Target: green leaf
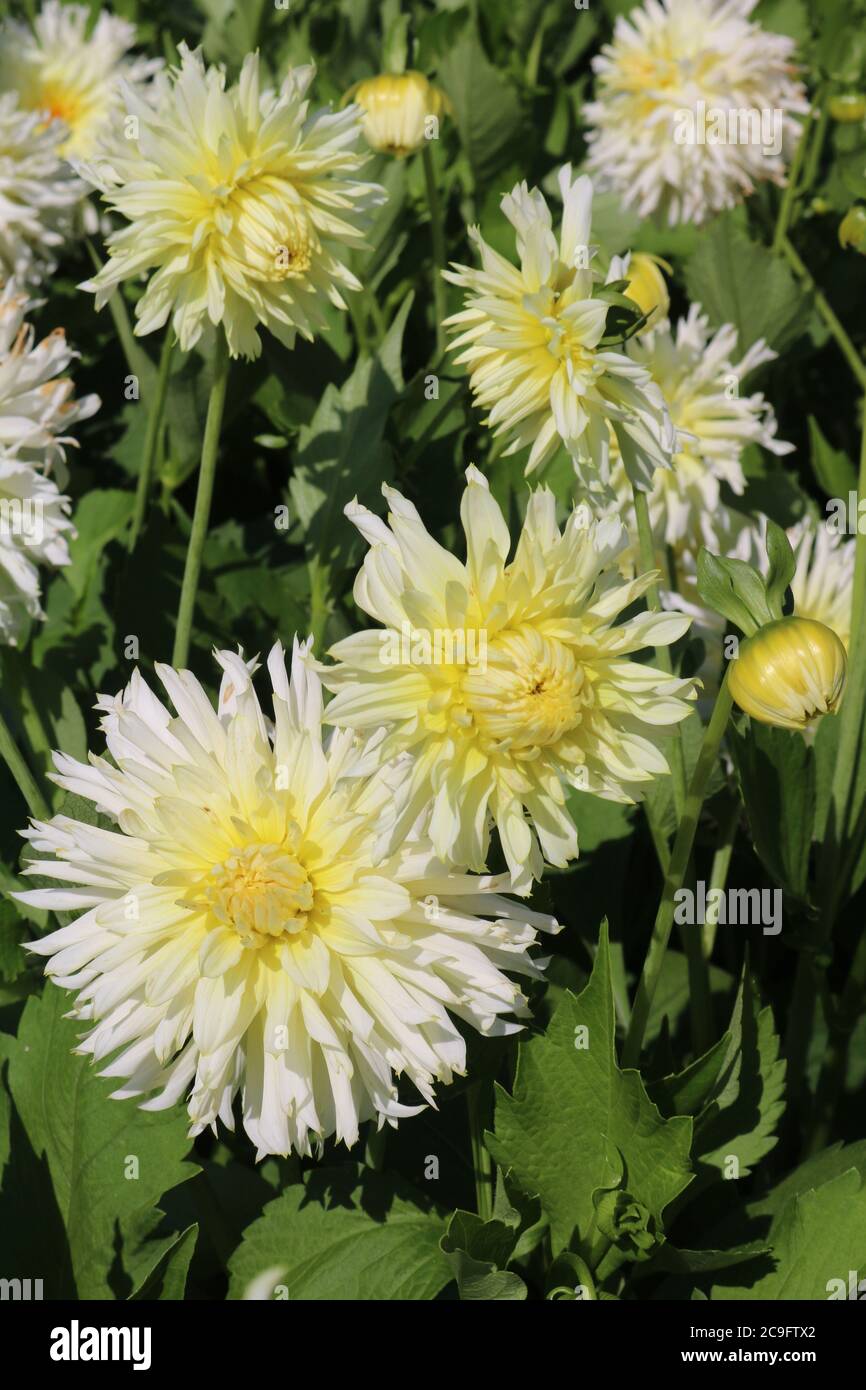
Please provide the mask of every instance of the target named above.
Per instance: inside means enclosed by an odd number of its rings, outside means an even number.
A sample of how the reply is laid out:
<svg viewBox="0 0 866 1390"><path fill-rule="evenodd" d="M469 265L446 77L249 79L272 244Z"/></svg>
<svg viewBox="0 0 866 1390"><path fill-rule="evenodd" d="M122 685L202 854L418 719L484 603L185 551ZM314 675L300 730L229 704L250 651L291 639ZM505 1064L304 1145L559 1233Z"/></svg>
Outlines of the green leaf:
<svg viewBox="0 0 866 1390"><path fill-rule="evenodd" d="M767 525L766 546L769 565L766 581L766 592L769 608L774 617L779 618L783 617L783 607L786 594L796 569L796 562L791 544L784 530L772 520L768 518Z"/></svg>
<svg viewBox="0 0 866 1390"><path fill-rule="evenodd" d="M73 1055L82 1026L63 1017L71 1002L68 994L47 982L43 996L27 1001L9 1068L9 1088L36 1158L44 1157L58 1211L66 1233L78 1298L112 1298L124 1281L135 1284L148 1257L147 1237L162 1220L154 1205L166 1190L194 1175L196 1167L182 1161L190 1148L185 1111L179 1108L160 1112L144 1112L132 1102L109 1099L117 1083L100 1077L87 1058ZM38 1211L26 1212L28 1222L39 1221ZM126 1176L135 1171L130 1159L137 1160L137 1176Z"/></svg>
<svg viewBox="0 0 866 1390"><path fill-rule="evenodd" d="M773 620L774 616L769 607L764 579L752 566L741 560L725 558L713 554L703 547L698 552L697 571L698 591L703 602L733 623L747 636L752 636L760 626Z"/></svg>
<svg viewBox="0 0 866 1390"><path fill-rule="evenodd" d="M440 1246L448 1258L456 1280L460 1297L464 1301L526 1300L527 1286L520 1277L506 1268L516 1246L518 1235L517 1224L495 1219L485 1222L475 1213L456 1210L450 1220Z"/></svg>
<svg viewBox="0 0 866 1390"><path fill-rule="evenodd" d="M404 386L401 364L402 339L412 300L411 294L403 303L375 357L362 356L342 388L327 386L310 425L301 429L293 476L290 480L291 497L305 533L306 549L329 571L339 564L348 564L360 544L354 529L342 515L343 507L355 497L370 505L378 505L378 489L390 474L389 453L382 440L388 412Z"/></svg>
<svg viewBox="0 0 866 1390"><path fill-rule="evenodd" d="M430 1300L453 1278L450 1266L438 1243L446 1231L444 1221L432 1205L401 1178L379 1174L354 1163L338 1167L312 1169L304 1183L291 1186L266 1207L261 1217L249 1227L230 1263L229 1299L241 1299L250 1284L269 1270L281 1271L273 1283L285 1285L290 1299L323 1300Z"/></svg>
<svg viewBox="0 0 866 1390"><path fill-rule="evenodd" d="M748 971L745 970L725 1039L726 1045L724 1061L710 1097L695 1123L693 1155L699 1166L698 1186L716 1179L720 1172L728 1177L731 1158L737 1161L736 1177L743 1178L776 1145L775 1128L784 1109L785 1062L779 1056L779 1045L770 1008L761 1009Z"/></svg>
<svg viewBox="0 0 866 1390"><path fill-rule="evenodd" d="M844 452L833 448L827 440L814 416L808 416L808 422L810 445L810 460L813 472L818 483L828 497L845 499L846 504L849 492L857 490L857 477L855 468Z"/></svg>
<svg viewBox="0 0 866 1390"><path fill-rule="evenodd" d="M488 60L474 27L467 26L440 63L438 80L451 100L462 143L469 160L476 186L484 187L510 162L523 121L522 110L516 89Z"/></svg>
<svg viewBox="0 0 866 1390"><path fill-rule="evenodd" d="M771 1218L766 1240L773 1250L771 1260L763 1260L753 1279L747 1282L741 1272L736 1281L715 1284L711 1293L714 1300L742 1299L772 1301L805 1300L818 1301L849 1296L849 1273L856 1270L855 1283L866 1264L866 1187L856 1166L815 1187L801 1191L780 1205L772 1194L766 1202L753 1204L746 1209L751 1218Z"/></svg>
<svg viewBox="0 0 866 1390"><path fill-rule="evenodd" d="M714 326L730 323L737 329L739 352L745 352L758 338L764 338L777 352L786 347L807 327L808 307L804 300L804 293L783 260L749 238L733 214L727 213L716 218L701 235L696 248L687 261L685 275L689 298L700 303ZM756 286L760 286L760 294L756 295Z"/></svg>
<svg viewBox="0 0 866 1390"><path fill-rule="evenodd" d="M779 885L802 902L808 897L809 859L816 808L815 756L800 734L750 720L741 734L732 723L728 730L729 743L756 850L766 868Z"/></svg>
<svg viewBox="0 0 866 1390"><path fill-rule="evenodd" d="M129 491L104 489L88 492L76 506L75 517L77 537L70 545L71 564L65 571L65 576L77 599L81 600L96 576L106 545L123 533L130 519L134 504L134 495Z"/></svg>
<svg viewBox="0 0 866 1390"><path fill-rule="evenodd" d="M169 1244L130 1298L131 1300L152 1301L182 1301L185 1296L186 1284L190 1263L194 1254L198 1231L197 1225L192 1225L180 1234L170 1240Z"/></svg>
<svg viewBox="0 0 866 1390"><path fill-rule="evenodd" d="M497 1088L495 1132L487 1144L499 1165L510 1169L526 1192L538 1195L551 1223L553 1249L565 1248L576 1236L587 1250L595 1223L594 1191L619 1182L623 1170L629 1191L661 1226L664 1208L686 1188L692 1176L688 1158L692 1127L690 1118L664 1120L648 1096L637 1071L620 1071L615 1054L615 1017L607 929L603 927L592 977L578 999L567 993L554 1014L546 1033L521 1044L513 1096Z"/></svg>

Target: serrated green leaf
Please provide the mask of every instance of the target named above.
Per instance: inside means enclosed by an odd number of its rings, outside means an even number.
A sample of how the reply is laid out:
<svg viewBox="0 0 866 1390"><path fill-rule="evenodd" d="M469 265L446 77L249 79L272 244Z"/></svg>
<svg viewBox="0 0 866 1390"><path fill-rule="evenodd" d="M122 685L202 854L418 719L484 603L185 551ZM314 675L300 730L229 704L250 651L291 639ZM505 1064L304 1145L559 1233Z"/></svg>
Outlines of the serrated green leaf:
<svg viewBox="0 0 866 1390"><path fill-rule="evenodd" d="M809 860L816 806L815 759L812 750L798 733L779 729L751 720L742 734L732 724L728 730L729 743L756 850L771 875L781 887L801 901L808 897Z"/></svg>
<svg viewBox="0 0 866 1390"><path fill-rule="evenodd" d="M148 1259L147 1236L162 1220L154 1205L165 1191L195 1174L197 1168L183 1160L190 1148L185 1111L144 1112L132 1102L109 1099L116 1083L100 1077L87 1058L73 1055L82 1027L63 1017L70 1004L69 996L49 982L40 998L27 1001L9 1066L9 1088L34 1154L45 1161L57 1208L65 1229L77 1293L80 1298L112 1298L125 1280L134 1284ZM132 1158L137 1160L137 1176L127 1176Z"/></svg>
<svg viewBox="0 0 866 1390"><path fill-rule="evenodd" d="M476 185L484 188L509 161L514 151L514 144L522 125L522 110L517 92L513 86L488 60L475 29L471 25L466 28L440 62L438 80L451 100L462 143L468 157Z"/></svg>
<svg viewBox="0 0 866 1390"><path fill-rule="evenodd" d="M778 352L785 348L804 330L807 320L803 291L782 259L750 239L733 214L725 213L714 220L704 231L686 264L685 279L690 299L701 304L714 327L729 323L737 329L739 351L743 352L761 337ZM760 286L760 296L755 293L755 286Z"/></svg>
<svg viewBox="0 0 866 1390"><path fill-rule="evenodd" d="M615 1017L607 931L604 927L591 980L578 998L567 993L554 1014L546 1033L521 1043L513 1096L498 1088L494 1135L488 1136L488 1146L499 1165L511 1169L525 1191L538 1195L550 1221L554 1249L567 1248L575 1237L584 1244L590 1241L595 1220L594 1191L618 1182L623 1169L628 1188L661 1226L664 1208L686 1188L692 1176L688 1158L692 1127L690 1118L664 1119L649 1098L637 1071L620 1071L615 1054Z"/></svg>
<svg viewBox="0 0 866 1390"><path fill-rule="evenodd" d="M432 1300L452 1278L450 1266L439 1246L446 1224L432 1205L403 1180L352 1164L339 1167L311 1170L304 1184L293 1185L266 1207L261 1217L248 1228L229 1265L231 1299L241 1299L251 1283L269 1269L283 1270L278 1282L286 1286L289 1299L324 1300Z"/></svg>

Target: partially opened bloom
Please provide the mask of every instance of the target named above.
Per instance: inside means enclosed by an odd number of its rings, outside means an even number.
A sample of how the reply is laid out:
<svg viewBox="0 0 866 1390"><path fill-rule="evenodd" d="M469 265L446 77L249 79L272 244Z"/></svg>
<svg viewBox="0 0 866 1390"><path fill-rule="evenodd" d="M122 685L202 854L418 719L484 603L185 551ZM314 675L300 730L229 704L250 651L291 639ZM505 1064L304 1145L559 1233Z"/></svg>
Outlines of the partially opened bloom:
<svg viewBox="0 0 866 1390"><path fill-rule="evenodd" d="M469 230L482 262L479 269L457 265L444 276L466 291L465 308L445 322L458 335L451 345L458 363L466 366L476 405L487 411L486 424L509 441L506 454L530 447L526 472L541 466L564 444L580 477L590 485L598 476L607 484L610 431L614 433L629 476L647 487L655 469L669 466L676 442L662 395L646 370L623 352L601 347L609 305L595 293L602 276L592 269L591 226L593 183L585 176L573 179L568 165L558 175L563 208L558 235L554 233L552 214L541 192L519 183L501 202L503 212L515 230L520 266L513 265L486 243L477 227Z"/></svg>
<svg viewBox="0 0 866 1390"><path fill-rule="evenodd" d="M192 1135L221 1120L232 1129L234 1100L258 1153L309 1153L331 1135L351 1146L366 1118L393 1121L418 1109L398 1100L395 1076L404 1075L431 1104L435 1080L446 1083L465 1069L465 1046L453 1015L488 1035L513 1031L526 1001L504 970L538 975L527 953L537 926L555 930L554 921L498 895L507 878L471 878L438 862L427 839L415 836L381 863L373 855L391 793L387 780L367 775L381 766L375 748L364 758L352 734L335 733L323 744L321 685L296 647L290 678L278 644L267 659L273 690L273 726L263 713L252 685L253 664L226 650L215 655L224 673L216 710L191 672L156 667L176 713L172 714L137 671L120 695L99 699L109 757L93 757L87 766L57 754L58 784L89 799L112 823L103 829L59 815L24 832L39 856L30 871L59 880L57 887L20 894L27 904L76 913L73 923L32 944L58 986L76 992L74 1014L88 1029L79 1049L119 1082L116 1097L146 1097L142 1109L163 1109L187 1098Z"/></svg>
<svg viewBox="0 0 866 1390"><path fill-rule="evenodd" d="M224 70L205 66L200 54L179 44L180 68L157 76L147 102L124 85L126 108L138 121L139 137L110 144L81 171L104 192L106 202L129 222L108 238L109 261L86 287L95 291L100 308L120 281L153 271L136 309L138 335L153 332L171 319L183 352L197 344L207 323L224 327L231 356L257 357L260 351L259 324L291 347L297 333L309 339L324 325L323 300L345 309L342 291L361 287L343 260L347 248L362 246L365 215L381 198L379 186L355 179L368 155L356 148L362 140L357 108L310 113L306 94L314 74L312 66L290 69L278 91L260 91L258 54L246 56L238 84L227 90Z"/></svg>
<svg viewBox="0 0 866 1390"><path fill-rule="evenodd" d="M14 92L3 92L0 96L0 284L15 276L20 282L37 283L55 266L57 252L70 232L74 210L86 189L61 156L60 152L67 130L60 122L45 123L40 114L21 110Z"/></svg>
<svg viewBox="0 0 866 1390"><path fill-rule="evenodd" d="M786 166L801 129L795 118L809 109L794 63L794 40L762 29L749 19L757 0L647 0L616 20L613 39L592 62L596 74L595 99L584 107L590 150L588 167L602 188L616 190L625 206L634 207L642 217L655 213L672 223L701 223L718 211L740 202L763 180L784 184Z"/></svg>
<svg viewBox="0 0 866 1390"><path fill-rule="evenodd" d="M614 257L616 267L612 273L614 278L625 278L627 283L624 293L637 304L647 316L647 322L638 332L643 335L656 323L667 318L670 305L669 294L663 271L671 272L671 266L659 257L651 254L637 252L623 258Z"/></svg>
<svg viewBox="0 0 866 1390"><path fill-rule="evenodd" d="M39 565L64 566L70 562L68 541L75 533L69 514L70 500L61 494L54 480L6 451L0 451L0 644L16 646L21 643L30 622L44 618L40 597Z"/></svg>
<svg viewBox="0 0 866 1390"><path fill-rule="evenodd" d="M648 590L653 574L622 583L616 559L627 538L616 518L597 523L585 505L574 510L561 533L556 521L554 495L545 487L532 492L514 558L507 526L482 474L470 467L461 507L468 559L462 562L432 539L413 505L392 488L383 488L390 509L388 525L355 503L346 510L371 546L355 584L355 601L382 626L353 634L330 649L338 665L324 669L325 684L337 693L325 711L327 721L357 730L387 729L382 756L405 754L402 783L397 787L391 843L397 843L418 815L432 809L429 832L437 854L478 869L486 863L491 824L495 824L517 891L527 892L546 859L561 867L577 854L577 832L566 799L569 786L625 803L639 798L651 780L669 771L657 737L689 714L694 685L627 658L648 646L672 643L688 629L684 615L641 613L619 623L616 616Z"/></svg>
<svg viewBox="0 0 866 1390"><path fill-rule="evenodd" d="M17 92L21 108L64 123L65 129L61 152L67 157L90 157L112 120L122 123L123 109L120 97L121 78L131 83L144 83L162 64L157 60L126 57L137 38L134 24L102 10L91 28L91 8L46 0L31 25L8 19L0 31L0 89Z"/></svg>
<svg viewBox="0 0 866 1390"><path fill-rule="evenodd" d="M438 123L447 106L445 94L422 73L411 70L400 74L385 73L361 82L349 93L362 111L361 122L365 138L372 149L403 158L423 145L425 139L433 138L431 132L438 129Z"/></svg>
<svg viewBox="0 0 866 1390"><path fill-rule="evenodd" d="M92 393L75 400L73 380L66 374L78 354L69 347L63 328L55 329L37 343L33 326L25 322L25 314L33 306L11 281L0 291L0 449L18 459L57 472L60 486L65 486L65 446L76 442L68 432L73 425L93 415L100 406L99 397Z"/></svg>

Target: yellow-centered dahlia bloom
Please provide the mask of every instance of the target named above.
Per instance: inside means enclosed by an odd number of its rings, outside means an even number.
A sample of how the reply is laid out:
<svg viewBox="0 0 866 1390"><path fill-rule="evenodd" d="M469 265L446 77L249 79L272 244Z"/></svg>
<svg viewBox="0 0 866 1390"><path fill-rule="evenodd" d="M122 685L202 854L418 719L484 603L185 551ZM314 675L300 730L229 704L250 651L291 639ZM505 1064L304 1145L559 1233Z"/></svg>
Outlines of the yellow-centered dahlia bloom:
<svg viewBox="0 0 866 1390"><path fill-rule="evenodd" d="M33 20L33 26L9 19L0 30L0 89L17 92L20 108L63 122L67 129L60 150L68 158L89 158L113 121L121 126L124 112L120 96L120 83L143 84L162 66L158 60L126 57L137 38L134 24L101 10L92 28L90 7L47 0Z"/></svg>
<svg viewBox="0 0 866 1390"><path fill-rule="evenodd" d="M410 70L399 74L382 74L359 83L349 94L362 111L361 122L365 138L374 150L398 157L405 157L423 145L424 140L438 137L438 123L448 104L445 94L422 73Z"/></svg>
<svg viewBox="0 0 866 1390"><path fill-rule="evenodd" d="M363 217L382 197L378 186L354 178L369 155L355 149L362 137L356 107L310 114L306 94L315 72L310 66L290 70L278 91L260 91L258 54L246 56L238 84L227 90L224 70L205 67L200 54L180 45L180 68L157 76L147 103L125 86L127 110L138 119L139 137L113 143L82 172L103 191L106 202L130 224L108 237L109 262L85 287L94 291L100 308L120 282L154 270L136 309L138 335L161 328L170 316L183 352L196 345L207 323L224 327L231 356L257 357L262 347L256 326L262 325L291 348L297 333L310 340L323 325L322 300L344 309L343 291L361 285L340 258L343 248L363 246Z"/></svg>
<svg viewBox="0 0 866 1390"><path fill-rule="evenodd" d="M702 544L721 553L728 528L728 509L722 503L722 483L738 496L747 486L741 458L747 446L754 443L778 456L792 452L794 445L776 438L777 424L772 406L761 392L743 392L742 384L751 373L777 356L760 338L737 360L737 330L728 323L712 334L707 317L695 303L674 327L666 318L627 344L628 355L647 371L664 396L679 443L671 468L656 471L649 496L650 513L659 550L667 546L696 553ZM615 459L611 482L622 515L630 516L634 507L626 468Z"/></svg>
<svg viewBox="0 0 866 1390"><path fill-rule="evenodd" d="M421 1108L398 1098L395 1076L406 1076L426 1102L434 1103L433 1085L465 1070L465 1045L454 1016L489 1035L514 1031L526 1000L504 970L539 976L527 953L538 926L555 931L556 922L498 894L508 876L474 878L441 864L425 836L410 837L384 861L374 853L390 791L387 781L367 775L381 765L375 748L366 757L352 734L332 732L323 743L321 685L296 645L290 676L278 644L267 660L273 691L273 723L264 716L252 685L254 664L227 650L215 654L224 673L216 709L191 672L156 667L176 713L172 714L136 671L124 692L99 701L109 757L95 757L86 765L56 754L58 784L89 799L109 822L98 827L59 815L24 832L38 856L28 871L58 880L58 886L20 894L29 905L76 914L72 923L31 944L56 984L76 994L73 1014L87 1029L79 1048L120 1084L115 1097L146 1097L143 1109L163 1109L187 1098L192 1135L221 1121L234 1128L234 1104L259 1154L311 1153L331 1135L351 1146L365 1119L392 1122Z"/></svg>
<svg viewBox="0 0 866 1390"><path fill-rule="evenodd" d="M661 392L641 366L625 353L601 346L609 305L595 293L603 277L591 267L594 250L590 245L593 186L588 176L573 179L568 165L558 175L563 207L558 235L554 233L552 214L541 192L519 183L501 202L503 212L515 230L520 266L513 265L486 243L477 227L469 230L482 262L479 269L458 265L443 275L466 291L465 308L445 322L458 335L451 345L458 363L466 366L476 405L487 411L486 425L509 440L506 455L529 446L527 473L542 465L564 444L580 477L589 485L599 476L607 483L611 429L630 477L648 487L655 469L669 466L676 441Z"/></svg>
<svg viewBox="0 0 866 1390"><path fill-rule="evenodd" d="M57 253L71 231L74 210L87 189L60 154L66 130L59 122L45 123L39 114L21 110L14 92L0 92L0 284L14 277L19 283L37 284L54 268Z"/></svg>
<svg viewBox="0 0 866 1390"><path fill-rule="evenodd" d="M793 39L764 30L749 19L757 0L648 0L616 19L613 39L591 63L596 74L595 99L584 108L590 149L588 167L603 189L617 191L624 205L634 207L642 217L656 213L670 223L701 223L718 211L740 202L763 180L784 184L786 166L800 133L796 116L809 111L804 88L796 76Z"/></svg>
<svg viewBox="0 0 866 1390"><path fill-rule="evenodd" d="M793 730L804 730L825 714L834 712L842 697L846 681L847 661L845 649L836 633L822 623L797 616L791 616L765 625L740 645L738 657L730 663L728 679L731 695L739 707L758 721Z"/></svg>
<svg viewBox="0 0 866 1390"><path fill-rule="evenodd" d="M329 650L338 665L323 669L324 684L337 694L324 712L327 721L353 730L386 730L381 755L400 759L389 845L397 844L416 819L430 812L429 833L438 855L480 870L486 863L491 825L496 826L516 891L527 892L547 861L562 867L577 854L577 832L567 799L569 787L626 803L640 798L648 783L669 770L657 738L688 715L695 686L628 658L649 646L671 644L687 630L689 620L681 614L644 612L618 623L617 615L647 591L652 573L623 584L616 561L627 536L616 518L597 523L586 506L576 507L560 533L552 491L542 487L530 494L524 525L512 558L508 527L482 473L470 466L460 511L468 557L462 562L431 538L414 506L393 488L383 487L390 510L387 524L354 502L345 510L371 546L353 589L357 605L383 626L350 635Z"/></svg>

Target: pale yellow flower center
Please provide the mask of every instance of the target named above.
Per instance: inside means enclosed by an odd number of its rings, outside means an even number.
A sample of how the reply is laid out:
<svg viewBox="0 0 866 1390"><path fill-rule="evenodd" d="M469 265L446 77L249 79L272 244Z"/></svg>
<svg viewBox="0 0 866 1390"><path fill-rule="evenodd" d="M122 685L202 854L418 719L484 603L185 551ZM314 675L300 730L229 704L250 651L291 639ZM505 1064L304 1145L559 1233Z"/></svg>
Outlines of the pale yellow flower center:
<svg viewBox="0 0 866 1390"><path fill-rule="evenodd" d="M583 707L589 698L583 671L568 648L555 639L546 639L532 629L500 635L488 650L486 671L472 670L463 677L462 686L467 710L472 714L476 730L485 738L517 748L543 747L556 743L581 720Z"/></svg>
<svg viewBox="0 0 866 1390"><path fill-rule="evenodd" d="M246 946L257 948L266 944L269 939L302 931L307 923L307 915L313 907L313 886L304 867L285 844L255 844L236 849L221 863L211 870L204 895L212 912L223 924L233 926Z"/></svg>
<svg viewBox="0 0 866 1390"><path fill-rule="evenodd" d="M230 190L223 190L220 200L223 217L215 216L216 225L221 233L220 254L238 259L247 272L267 281L280 281L304 275L311 266L313 251L313 234L310 222L302 206L289 200L290 189L286 181L262 174L246 179L240 178ZM231 220L231 227L223 220L226 213Z"/></svg>

